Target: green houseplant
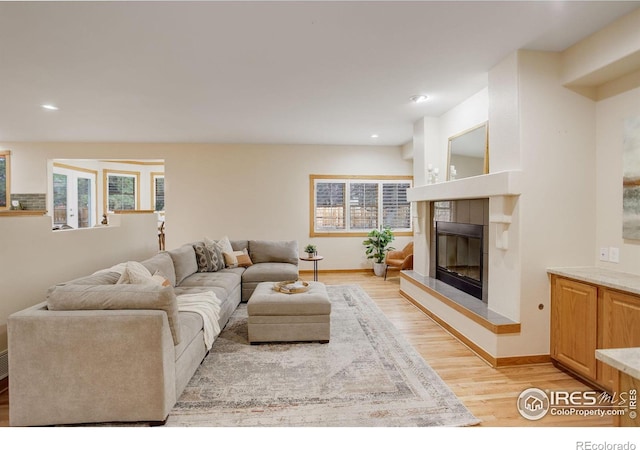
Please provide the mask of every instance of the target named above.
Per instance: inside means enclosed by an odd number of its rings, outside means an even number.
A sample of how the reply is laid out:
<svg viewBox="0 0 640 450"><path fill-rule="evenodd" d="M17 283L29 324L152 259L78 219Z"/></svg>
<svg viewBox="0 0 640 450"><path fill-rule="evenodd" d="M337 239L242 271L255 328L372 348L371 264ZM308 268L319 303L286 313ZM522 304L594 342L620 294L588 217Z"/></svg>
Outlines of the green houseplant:
<svg viewBox="0 0 640 450"><path fill-rule="evenodd" d="M311 258L316 255L317 249L316 245L311 244L307 244L304 250L308 255L309 258Z"/></svg>
<svg viewBox="0 0 640 450"><path fill-rule="evenodd" d="M368 259L374 259L374 273L378 276L383 276L384 272L384 264L386 252L395 249L389 245L395 238L392 231L389 227L384 227L380 229L374 229L369 232L366 240L362 241L365 248L365 253Z"/></svg>

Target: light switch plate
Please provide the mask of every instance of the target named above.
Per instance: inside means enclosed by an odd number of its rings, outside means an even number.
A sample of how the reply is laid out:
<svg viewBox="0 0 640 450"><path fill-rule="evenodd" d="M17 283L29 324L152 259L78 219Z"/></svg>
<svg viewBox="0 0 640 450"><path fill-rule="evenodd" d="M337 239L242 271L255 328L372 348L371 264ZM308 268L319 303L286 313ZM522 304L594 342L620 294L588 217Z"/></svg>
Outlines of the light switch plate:
<svg viewBox="0 0 640 450"><path fill-rule="evenodd" d="M609 248L605 247L601 248L600 249L600 255L599 257L600 261L609 261Z"/></svg>
<svg viewBox="0 0 640 450"><path fill-rule="evenodd" d="M610 262L619 263L619 248L617 247L610 247L609 250L609 258Z"/></svg>

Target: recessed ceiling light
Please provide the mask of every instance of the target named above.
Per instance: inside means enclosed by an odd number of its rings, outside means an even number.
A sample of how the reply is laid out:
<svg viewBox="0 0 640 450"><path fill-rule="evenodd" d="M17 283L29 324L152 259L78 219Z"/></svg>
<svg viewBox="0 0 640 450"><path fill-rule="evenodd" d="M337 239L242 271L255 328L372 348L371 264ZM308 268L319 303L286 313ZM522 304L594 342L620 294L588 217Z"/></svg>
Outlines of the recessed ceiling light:
<svg viewBox="0 0 640 450"><path fill-rule="evenodd" d="M379 135L377 134L373 134L372 133L371 138L375 139L379 138Z"/></svg>
<svg viewBox="0 0 640 450"><path fill-rule="evenodd" d="M42 104L41 107L48 110L58 110L59 108L53 105L49 104Z"/></svg>
<svg viewBox="0 0 640 450"><path fill-rule="evenodd" d="M422 95L414 95L410 97L410 100L415 103L421 103L427 101L428 97L427 95Z"/></svg>

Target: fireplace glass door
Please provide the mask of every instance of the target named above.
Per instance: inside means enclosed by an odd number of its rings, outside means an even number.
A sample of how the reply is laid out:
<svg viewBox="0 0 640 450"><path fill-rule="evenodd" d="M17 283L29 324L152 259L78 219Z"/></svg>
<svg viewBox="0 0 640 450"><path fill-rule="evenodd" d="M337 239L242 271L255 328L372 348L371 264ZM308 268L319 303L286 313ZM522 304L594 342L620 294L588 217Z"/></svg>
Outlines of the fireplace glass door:
<svg viewBox="0 0 640 450"><path fill-rule="evenodd" d="M482 277L483 269L482 264L483 258L482 225L463 224L448 222L436 222L436 229L437 242L436 247L436 259L437 263L436 278L482 300Z"/></svg>

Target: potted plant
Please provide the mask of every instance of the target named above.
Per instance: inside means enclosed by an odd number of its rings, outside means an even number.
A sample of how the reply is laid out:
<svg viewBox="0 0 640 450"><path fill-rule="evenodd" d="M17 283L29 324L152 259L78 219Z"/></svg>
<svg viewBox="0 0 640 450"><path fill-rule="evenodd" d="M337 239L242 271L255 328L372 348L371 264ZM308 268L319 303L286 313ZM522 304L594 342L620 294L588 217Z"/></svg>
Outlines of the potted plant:
<svg viewBox="0 0 640 450"><path fill-rule="evenodd" d="M313 258L317 253L317 249L316 245L311 244L307 244L304 250L308 255L309 258Z"/></svg>
<svg viewBox="0 0 640 450"><path fill-rule="evenodd" d="M366 240L362 241L366 249L365 252L368 259L374 259L374 273L378 276L383 276L385 265L384 263L387 250L392 250L395 248L388 246L394 239L393 233L389 227L385 227L380 229L374 229L369 232Z"/></svg>

